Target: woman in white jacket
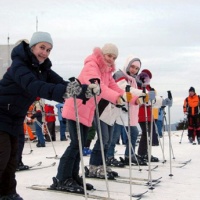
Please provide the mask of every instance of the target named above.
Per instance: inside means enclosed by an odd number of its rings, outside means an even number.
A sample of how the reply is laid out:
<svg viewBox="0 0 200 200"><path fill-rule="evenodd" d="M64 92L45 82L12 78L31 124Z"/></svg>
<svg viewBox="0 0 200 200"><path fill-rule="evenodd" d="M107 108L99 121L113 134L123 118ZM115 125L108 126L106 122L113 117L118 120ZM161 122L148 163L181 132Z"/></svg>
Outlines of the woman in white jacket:
<svg viewBox="0 0 200 200"><path fill-rule="evenodd" d="M131 55L127 59L124 66L123 70L120 70L115 73L113 77L116 81L118 85L121 89L125 90L126 86L130 84L130 91L133 96L140 96L143 94L142 90L137 89L137 83L135 79L135 78L139 71L141 67L141 60ZM122 163L114 158L114 156L115 146L119 137L121 133L121 128L127 127L126 128L127 131L128 129L128 112L127 102L123 108L123 109L119 108L120 110L119 112L120 114L117 119L114 126L114 131L112 140L107 155L107 165L112 166L122 166ZM130 126L131 142L133 149L131 147L132 162L137 164L136 159L134 155L133 150L135 151L135 146L138 134L137 123L138 125L138 116L139 108L138 101L137 101L130 103ZM129 162L129 143L127 142L126 146L124 159L121 159L125 165L130 163ZM147 165L147 163L142 160L138 159L140 165Z"/></svg>

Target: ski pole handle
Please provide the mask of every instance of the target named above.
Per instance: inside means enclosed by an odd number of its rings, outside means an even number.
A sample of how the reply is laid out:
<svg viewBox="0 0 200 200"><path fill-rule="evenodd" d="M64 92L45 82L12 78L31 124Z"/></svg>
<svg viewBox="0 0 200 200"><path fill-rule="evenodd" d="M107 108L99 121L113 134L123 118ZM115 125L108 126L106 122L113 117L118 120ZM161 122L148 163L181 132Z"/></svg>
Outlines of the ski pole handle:
<svg viewBox="0 0 200 200"><path fill-rule="evenodd" d="M126 90L126 96L127 102L130 102L132 98L132 94L130 92L130 88L131 86L130 85L126 85L125 92Z"/></svg>
<svg viewBox="0 0 200 200"><path fill-rule="evenodd" d="M168 97L171 101L172 100L172 96L171 91L167 91L168 95Z"/></svg>

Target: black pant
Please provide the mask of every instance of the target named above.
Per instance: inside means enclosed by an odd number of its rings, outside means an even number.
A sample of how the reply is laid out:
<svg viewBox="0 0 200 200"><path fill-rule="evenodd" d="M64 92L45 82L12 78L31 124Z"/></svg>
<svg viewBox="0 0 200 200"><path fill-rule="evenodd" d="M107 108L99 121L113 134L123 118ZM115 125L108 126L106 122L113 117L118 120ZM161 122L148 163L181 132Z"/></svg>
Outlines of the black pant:
<svg viewBox="0 0 200 200"><path fill-rule="evenodd" d="M147 145L147 139L146 122L141 122L139 123L142 131L142 133L138 149L138 155L139 155L143 156L148 154ZM154 145L158 144L158 140L157 135L155 129L155 125L153 124L152 142ZM148 122L148 133L150 136L151 126L151 122Z"/></svg>
<svg viewBox="0 0 200 200"><path fill-rule="evenodd" d="M55 127L55 122L47 122L47 126L51 137L52 139L52 141L56 141Z"/></svg>
<svg viewBox="0 0 200 200"><path fill-rule="evenodd" d="M0 131L0 195L16 194L16 184L15 174L17 163L17 158L18 142L18 138L13 136L11 136L7 133Z"/></svg>

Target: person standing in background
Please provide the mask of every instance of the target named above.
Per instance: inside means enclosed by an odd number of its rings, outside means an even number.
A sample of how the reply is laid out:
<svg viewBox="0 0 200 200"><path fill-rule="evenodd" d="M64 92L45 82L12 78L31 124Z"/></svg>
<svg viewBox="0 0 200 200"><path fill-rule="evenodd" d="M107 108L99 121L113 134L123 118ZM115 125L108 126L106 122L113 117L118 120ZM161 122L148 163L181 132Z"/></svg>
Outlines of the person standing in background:
<svg viewBox="0 0 200 200"><path fill-rule="evenodd" d="M47 123L48 131L49 129L50 137L51 137L52 141L56 141L55 123L56 119L54 110L54 106L49 104L45 104L44 111L45 109L45 122Z"/></svg>
<svg viewBox="0 0 200 200"><path fill-rule="evenodd" d="M65 104L62 103L57 104L55 105L57 109L58 118L60 125L60 141L67 141L66 135L65 135L67 124L67 120L64 118L62 116L63 105Z"/></svg>
<svg viewBox="0 0 200 200"><path fill-rule="evenodd" d="M188 138L190 142L191 143L195 142L195 135L197 138L198 144L200 144L200 116L199 118L200 110L200 96L195 93L195 89L194 87L190 87L189 92L189 96L184 100L183 111L186 116L187 114L188 122Z"/></svg>

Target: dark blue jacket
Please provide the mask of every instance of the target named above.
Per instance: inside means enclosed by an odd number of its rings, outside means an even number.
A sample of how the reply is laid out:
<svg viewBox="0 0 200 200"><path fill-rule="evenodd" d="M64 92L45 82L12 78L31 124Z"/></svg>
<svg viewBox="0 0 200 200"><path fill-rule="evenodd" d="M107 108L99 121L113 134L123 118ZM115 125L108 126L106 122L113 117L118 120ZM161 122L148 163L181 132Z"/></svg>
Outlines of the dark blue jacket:
<svg viewBox="0 0 200 200"><path fill-rule="evenodd" d="M0 131L3 131L15 136L21 131L23 130L23 122L26 114L30 105L35 101L36 97L40 97L45 99L52 100L59 102L63 102L63 96L66 90L67 82L62 79L58 74L51 70L52 65L50 60L46 59L44 63L40 64L32 52L31 52L28 43L23 42L16 46L13 50L11 54L12 61L11 65L0 81Z"/></svg>

